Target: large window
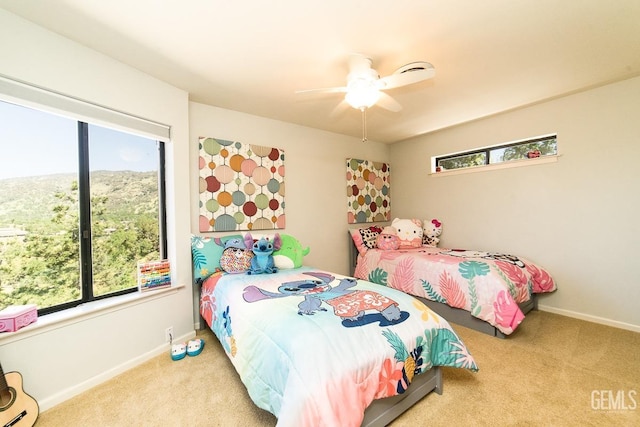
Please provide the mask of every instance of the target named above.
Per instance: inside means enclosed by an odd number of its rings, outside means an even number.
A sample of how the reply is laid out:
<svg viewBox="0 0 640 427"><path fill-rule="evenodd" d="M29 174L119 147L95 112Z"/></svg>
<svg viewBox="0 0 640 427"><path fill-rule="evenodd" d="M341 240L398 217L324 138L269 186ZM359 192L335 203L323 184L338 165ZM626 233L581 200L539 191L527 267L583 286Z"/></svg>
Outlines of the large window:
<svg viewBox="0 0 640 427"><path fill-rule="evenodd" d="M547 156L557 155L557 139L556 135L549 135L505 144L441 156L435 158L435 171L441 171L473 167L485 165L495 164L517 160L537 158Z"/></svg>
<svg viewBox="0 0 640 427"><path fill-rule="evenodd" d="M0 309L12 304L37 304L40 315L60 310L93 300L135 291L137 287L136 267L139 261L156 260L166 257L166 229L164 213L164 142L84 122L6 102L0 101L0 237Z"/></svg>

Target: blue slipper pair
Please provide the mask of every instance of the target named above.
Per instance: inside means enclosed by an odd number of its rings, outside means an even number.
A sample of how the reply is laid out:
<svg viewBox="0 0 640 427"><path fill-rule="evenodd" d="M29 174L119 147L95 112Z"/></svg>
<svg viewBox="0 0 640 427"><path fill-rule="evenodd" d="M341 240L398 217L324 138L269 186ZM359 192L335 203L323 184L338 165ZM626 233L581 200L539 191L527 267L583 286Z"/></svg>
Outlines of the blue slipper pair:
<svg viewBox="0 0 640 427"><path fill-rule="evenodd" d="M175 361L183 359L187 355L191 356L195 356L199 355L202 351L205 343L203 339L197 339L193 340L189 340L187 344L183 343L172 345L171 352L171 358Z"/></svg>

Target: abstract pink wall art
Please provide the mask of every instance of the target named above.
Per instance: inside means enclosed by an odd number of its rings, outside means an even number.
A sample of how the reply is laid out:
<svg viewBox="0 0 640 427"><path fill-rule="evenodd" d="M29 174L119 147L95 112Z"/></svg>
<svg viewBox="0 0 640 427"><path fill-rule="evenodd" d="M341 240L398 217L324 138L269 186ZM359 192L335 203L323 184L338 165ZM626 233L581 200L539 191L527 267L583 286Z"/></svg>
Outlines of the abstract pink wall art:
<svg viewBox="0 0 640 427"><path fill-rule="evenodd" d="M391 221L390 176L390 165L386 163L347 158L346 162L347 168L347 214L349 224L356 223Z"/></svg>
<svg viewBox="0 0 640 427"><path fill-rule="evenodd" d="M284 180L285 172L284 161L285 155L282 149L248 144L209 137L199 137L199 232L281 229L285 227L284 201L285 189Z"/></svg>

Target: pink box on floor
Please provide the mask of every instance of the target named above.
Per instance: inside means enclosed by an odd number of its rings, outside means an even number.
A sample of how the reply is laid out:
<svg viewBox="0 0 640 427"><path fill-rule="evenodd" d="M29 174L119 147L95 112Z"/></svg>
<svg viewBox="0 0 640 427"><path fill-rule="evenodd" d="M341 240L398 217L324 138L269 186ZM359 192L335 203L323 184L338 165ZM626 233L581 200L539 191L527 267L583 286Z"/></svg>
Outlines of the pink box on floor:
<svg viewBox="0 0 640 427"><path fill-rule="evenodd" d="M11 305L0 311L0 332L13 332L18 330L25 326L29 325L37 320L37 307L34 303L29 305Z"/></svg>

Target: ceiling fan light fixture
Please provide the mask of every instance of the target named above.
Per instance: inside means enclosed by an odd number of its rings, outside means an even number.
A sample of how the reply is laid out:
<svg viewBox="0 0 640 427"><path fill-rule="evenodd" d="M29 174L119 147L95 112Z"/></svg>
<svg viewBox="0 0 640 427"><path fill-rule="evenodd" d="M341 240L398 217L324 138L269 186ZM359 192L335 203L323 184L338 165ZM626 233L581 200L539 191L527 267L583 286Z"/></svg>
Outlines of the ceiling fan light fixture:
<svg viewBox="0 0 640 427"><path fill-rule="evenodd" d="M395 112L402 110L402 106L385 92L387 90L409 85L434 77L435 71L432 64L422 61L409 63L401 67L392 74L381 78L377 71L372 68L372 60L360 54L353 54L349 61L349 72L346 86L320 89L314 89L301 92L345 93L345 102L355 109L360 110L362 115L362 141L367 142L366 110L379 102L379 106L387 110Z"/></svg>
<svg viewBox="0 0 640 427"><path fill-rule="evenodd" d="M361 110L372 106L380 99L380 92L374 81L366 79L356 79L349 82L345 98L348 104L352 106L353 108Z"/></svg>

